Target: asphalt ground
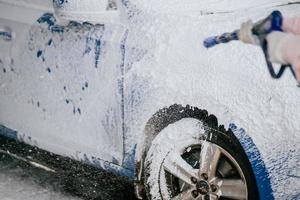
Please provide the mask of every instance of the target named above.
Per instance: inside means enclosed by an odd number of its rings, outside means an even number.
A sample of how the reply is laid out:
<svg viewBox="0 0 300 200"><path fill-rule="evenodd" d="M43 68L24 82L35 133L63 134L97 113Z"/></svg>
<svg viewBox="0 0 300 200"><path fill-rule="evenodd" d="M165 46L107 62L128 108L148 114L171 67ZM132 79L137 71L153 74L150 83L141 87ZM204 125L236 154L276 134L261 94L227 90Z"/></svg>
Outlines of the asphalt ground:
<svg viewBox="0 0 300 200"><path fill-rule="evenodd" d="M32 166L5 154L0 154L0 199L3 200L137 200L134 196L133 183L124 178L119 177L101 170L96 174L71 174L55 174Z"/></svg>

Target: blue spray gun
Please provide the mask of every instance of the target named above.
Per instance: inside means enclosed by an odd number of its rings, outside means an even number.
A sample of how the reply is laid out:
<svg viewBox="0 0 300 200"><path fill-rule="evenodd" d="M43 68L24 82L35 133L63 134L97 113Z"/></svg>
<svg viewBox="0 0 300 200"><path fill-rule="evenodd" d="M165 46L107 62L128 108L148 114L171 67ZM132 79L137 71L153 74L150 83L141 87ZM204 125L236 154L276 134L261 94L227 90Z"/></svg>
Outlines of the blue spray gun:
<svg viewBox="0 0 300 200"><path fill-rule="evenodd" d="M282 23L282 16L280 12L278 11L273 11L268 17L262 20L255 23L252 29L252 33L257 36L265 56L266 61L271 77L275 79L279 79L283 74L285 70L285 69L289 68L296 80L296 76L294 71L291 65L282 65L279 71L276 73L272 64L272 63L269 58L266 36L271 32L274 31L282 31L281 27ZM239 30L237 30L230 33L225 33L219 36L216 36L210 37L204 40L203 44L206 48L210 48L213 47L218 44L225 43L236 40L239 40L238 35ZM300 83L298 86L300 87Z"/></svg>

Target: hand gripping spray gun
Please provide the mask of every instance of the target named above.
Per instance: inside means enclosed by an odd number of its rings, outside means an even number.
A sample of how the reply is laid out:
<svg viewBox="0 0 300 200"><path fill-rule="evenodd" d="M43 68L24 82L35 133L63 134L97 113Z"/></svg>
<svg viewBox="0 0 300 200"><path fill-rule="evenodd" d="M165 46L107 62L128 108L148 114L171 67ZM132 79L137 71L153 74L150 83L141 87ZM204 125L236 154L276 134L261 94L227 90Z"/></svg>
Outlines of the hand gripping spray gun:
<svg viewBox="0 0 300 200"><path fill-rule="evenodd" d="M286 68L289 68L296 80L296 76L294 71L291 65L281 65L281 66L280 70L276 73L272 64L269 58L269 55L267 50L268 48L267 39L266 41L266 36L273 31L282 31L281 27L282 21L282 16L280 12L278 11L273 11L268 17L262 20L255 23L252 29L252 33L257 36L258 40L259 38L260 45L264 53L268 69L272 78L277 79L281 78ZM237 30L230 33L225 33L219 36L216 36L210 37L204 40L203 44L206 48L210 48L218 44L231 42L229 41L239 40L238 35L239 30ZM298 86L300 87L300 83Z"/></svg>

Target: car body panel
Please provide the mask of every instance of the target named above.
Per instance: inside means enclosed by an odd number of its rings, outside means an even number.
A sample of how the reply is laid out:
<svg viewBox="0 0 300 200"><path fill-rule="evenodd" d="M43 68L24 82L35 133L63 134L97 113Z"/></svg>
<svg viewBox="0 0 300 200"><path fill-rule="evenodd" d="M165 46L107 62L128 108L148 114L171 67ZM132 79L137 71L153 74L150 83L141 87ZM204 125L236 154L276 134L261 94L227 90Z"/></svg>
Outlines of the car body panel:
<svg viewBox="0 0 300 200"><path fill-rule="evenodd" d="M91 26L88 24L70 23L66 26L57 25L53 14L40 11L40 16L33 21L19 21L15 18L9 19L1 19L1 26L10 28L14 35L12 41L1 40L1 99L0 103L1 115L1 124L18 131L18 137L27 143L38 146L53 152L83 159L86 154L98 158L117 164L122 163L123 155L122 113L120 86L121 88L120 44L114 41L115 37L112 33L121 31L118 26L106 25ZM21 16L20 11L8 16ZM26 6L21 9L31 9Z"/></svg>

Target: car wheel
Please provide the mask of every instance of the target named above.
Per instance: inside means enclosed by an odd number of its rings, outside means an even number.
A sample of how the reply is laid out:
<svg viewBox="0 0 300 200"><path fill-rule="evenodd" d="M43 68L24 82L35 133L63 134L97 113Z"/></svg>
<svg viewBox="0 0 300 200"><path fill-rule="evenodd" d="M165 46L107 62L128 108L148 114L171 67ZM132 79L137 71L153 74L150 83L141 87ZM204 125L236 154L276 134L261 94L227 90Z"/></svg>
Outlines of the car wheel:
<svg viewBox="0 0 300 200"><path fill-rule="evenodd" d="M232 133L215 130L208 125L210 124L194 118L184 118L174 123L170 124L161 131L152 142L145 159L144 166L144 179L146 194L149 200L163 200L167 199L178 200L188 200L192 199L207 200L214 200L218 199L223 200L235 199L248 200L254 200L259 199L255 178L252 171L251 165L245 153L235 137Z"/></svg>

